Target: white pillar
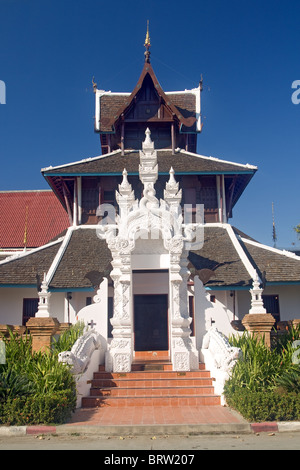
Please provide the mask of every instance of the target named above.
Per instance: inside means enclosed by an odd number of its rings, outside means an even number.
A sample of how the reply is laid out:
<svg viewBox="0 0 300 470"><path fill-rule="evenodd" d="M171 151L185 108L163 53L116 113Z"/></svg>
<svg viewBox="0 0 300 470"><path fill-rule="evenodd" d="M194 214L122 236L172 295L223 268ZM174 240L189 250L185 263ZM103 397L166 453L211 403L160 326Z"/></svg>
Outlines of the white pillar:
<svg viewBox="0 0 300 470"><path fill-rule="evenodd" d="M114 313L111 322L113 328L112 332L113 338L105 358L105 370L109 372L130 372L131 368L133 353L132 334L133 336L132 309L132 290L131 253L125 253L122 254L115 252L110 243L110 247L113 257L112 265L113 269L110 275L114 282Z"/></svg>
<svg viewBox="0 0 300 470"><path fill-rule="evenodd" d="M222 221L223 223L227 223L227 214L226 203L225 186L225 179L224 175L225 174L221 175L222 189Z"/></svg>
<svg viewBox="0 0 300 470"><path fill-rule="evenodd" d="M82 219L82 178L80 175L77 179L78 200L78 224L81 225Z"/></svg>

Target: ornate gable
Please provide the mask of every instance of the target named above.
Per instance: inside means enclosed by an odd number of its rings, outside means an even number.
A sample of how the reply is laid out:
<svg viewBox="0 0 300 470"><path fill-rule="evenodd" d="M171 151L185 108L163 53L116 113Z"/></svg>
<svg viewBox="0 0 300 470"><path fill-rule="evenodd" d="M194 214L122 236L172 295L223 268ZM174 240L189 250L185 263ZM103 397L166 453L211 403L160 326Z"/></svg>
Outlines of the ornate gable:
<svg viewBox="0 0 300 470"><path fill-rule="evenodd" d="M111 127L115 126L120 118L129 119L128 110L132 109L143 110L143 113L139 114L131 115L131 119L146 122L152 119L161 120L165 119L171 121L177 120L182 125L190 127L195 123L196 118L192 116L188 117L184 117L178 110L172 102L170 98L166 95L158 81L158 80L150 63L145 63L143 70L136 86L131 94L122 106L117 111L115 115L111 118L110 123Z"/></svg>
<svg viewBox="0 0 300 470"><path fill-rule="evenodd" d="M190 151L196 152L196 134L201 131L200 106L200 94L202 87L200 83L198 88L181 92L165 93L156 76L150 62L150 42L148 35L145 44L146 50L144 67L137 83L132 93L112 93L97 89L97 84L93 83L96 97L95 131L100 133L101 146L103 154L119 149L123 152L127 149L141 149L145 128L149 127L156 144L156 148L170 148L174 152L177 147L184 148Z"/></svg>

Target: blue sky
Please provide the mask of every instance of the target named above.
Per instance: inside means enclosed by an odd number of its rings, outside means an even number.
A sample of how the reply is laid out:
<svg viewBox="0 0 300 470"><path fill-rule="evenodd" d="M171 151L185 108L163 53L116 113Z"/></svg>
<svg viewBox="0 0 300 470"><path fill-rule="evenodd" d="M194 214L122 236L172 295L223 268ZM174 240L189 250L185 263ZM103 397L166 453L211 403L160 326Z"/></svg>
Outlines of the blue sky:
<svg viewBox="0 0 300 470"><path fill-rule="evenodd" d="M93 75L100 89L132 92L142 70L146 21L150 19L151 63L164 90L171 91L196 87L203 73L204 89L202 95L203 132L198 139L198 153L236 162L256 164L259 169L235 208L231 223L263 243L272 245L272 201L275 206L275 217L279 247L290 247L293 242L299 245L292 228L300 222L299 198L300 150L300 106L292 103L292 82L300 79L300 0L193 0L185 2L174 0L116 0L112 2L93 0L0 0L0 79L6 83L6 105L0 105L0 190L27 189L43 189L48 187L40 173L42 167L66 163L100 154L99 136L94 133L93 120L94 112Z"/></svg>

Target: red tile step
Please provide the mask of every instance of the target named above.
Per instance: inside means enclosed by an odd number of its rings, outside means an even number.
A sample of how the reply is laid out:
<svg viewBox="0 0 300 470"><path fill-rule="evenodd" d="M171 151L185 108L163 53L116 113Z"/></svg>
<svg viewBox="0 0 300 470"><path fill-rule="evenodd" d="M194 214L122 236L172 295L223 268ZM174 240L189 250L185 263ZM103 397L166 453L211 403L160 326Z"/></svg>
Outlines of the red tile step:
<svg viewBox="0 0 300 470"><path fill-rule="evenodd" d="M142 371L161 370L163 371L168 370L172 370L172 364L170 361L166 360L165 361L161 360L145 361L135 360L132 364L132 371Z"/></svg>
<svg viewBox="0 0 300 470"><path fill-rule="evenodd" d="M171 371L158 371L153 370L149 371L134 371L123 373L97 372L94 373L94 379L130 379L136 379L134 380L143 379L162 379L167 378L172 379L176 379L201 378L210 378L210 372L206 370L192 371L183 372Z"/></svg>
<svg viewBox="0 0 300 470"><path fill-rule="evenodd" d="M186 396L174 397L173 396L165 397L112 397L108 398L100 397L86 397L82 398L82 408L92 408L104 406L119 407L144 406L169 406L173 407L178 406L215 406L220 405L220 397L215 395L190 396Z"/></svg>
<svg viewBox="0 0 300 470"><path fill-rule="evenodd" d="M132 371L136 371L151 370L155 371L164 370L172 370L172 364L169 358L168 356L168 358L155 360L147 361L140 359L135 359L132 364ZM205 370L205 364L203 363L199 363L199 370ZM105 372L105 366L103 365L99 365L99 372ZM164 366L163 370L160 366L162 365ZM148 365L153 367L144 367ZM176 372L176 374L181 374L180 372ZM182 373L185 374L185 372Z"/></svg>
<svg viewBox="0 0 300 470"><path fill-rule="evenodd" d="M91 388L90 393L91 396L108 397L138 397L136 396L142 397L149 396L153 397L158 396L180 396L188 394L189 395L208 395L213 394L213 387L209 386L187 387L183 386L169 387L158 386L160 387L140 388L136 387L130 388L126 387L122 388L110 388L106 387L96 388Z"/></svg>
<svg viewBox="0 0 300 470"><path fill-rule="evenodd" d="M118 407L141 406L181 406L185 405L194 406L207 406L220 405L220 397L214 394L213 384L213 380L210 376L210 372L205 369L205 365L201 364L198 371L177 372L169 369L164 369L164 366L169 365L169 361L164 361L160 359L157 361L140 361L134 364L138 370L134 370L126 373L109 373L104 371L102 366L99 367L99 371L94 373L94 377L91 383L90 396L82 398L82 407L86 408L106 406Z"/></svg>
<svg viewBox="0 0 300 470"><path fill-rule="evenodd" d="M119 378L94 378L91 382L91 387L94 388L146 388L148 389L152 387L156 388L159 387L181 387L183 386L188 387L209 386L213 386L213 379L209 377L193 377L169 378L167 375L162 378L130 378L130 376L126 377Z"/></svg>

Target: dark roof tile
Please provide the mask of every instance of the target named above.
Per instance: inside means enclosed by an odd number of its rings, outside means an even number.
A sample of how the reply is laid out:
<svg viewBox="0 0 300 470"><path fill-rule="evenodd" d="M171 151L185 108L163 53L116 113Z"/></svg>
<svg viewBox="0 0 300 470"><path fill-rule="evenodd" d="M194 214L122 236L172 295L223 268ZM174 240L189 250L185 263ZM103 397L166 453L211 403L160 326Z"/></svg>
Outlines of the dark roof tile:
<svg viewBox="0 0 300 470"><path fill-rule="evenodd" d="M184 150L178 151L173 155L171 150L158 150L157 153L158 164L160 173L168 173L173 166L175 173L211 173L209 174L222 173L234 174L238 173L255 174L256 167L237 164L186 152ZM126 151L123 157L120 150L113 153L61 166L42 170L44 175L85 174L108 174L113 173L121 175L125 167L129 173L138 173L139 170L140 158L138 151Z"/></svg>
<svg viewBox="0 0 300 470"><path fill-rule="evenodd" d="M252 281L251 277L246 269L235 248L230 238L226 229L221 227L204 227L204 244L202 249L195 251L190 251L188 258L190 262L189 267L192 274L199 275L199 277L207 287L238 286L246 286L251 285Z"/></svg>
<svg viewBox="0 0 300 470"><path fill-rule="evenodd" d="M56 254L62 242L58 242L52 245L43 247L43 248L29 252L25 255L22 255L18 258L11 259L0 265L0 285L35 285L43 280L44 273L48 271Z"/></svg>
<svg viewBox="0 0 300 470"><path fill-rule="evenodd" d="M112 268L110 264L112 259L110 250L108 249L106 241L98 238L96 234L96 230L80 228L73 231L71 238L57 269L50 283L50 287L55 288L63 288L67 289L92 287L99 285L104 276L108 276Z"/></svg>
<svg viewBox="0 0 300 470"><path fill-rule="evenodd" d="M271 248L255 243L251 243L248 239L243 239L242 244L244 249L248 255L249 258L258 270L261 277L263 279L267 282L275 282L279 283L286 282L300 282L300 258L294 257L283 252L277 252Z"/></svg>

